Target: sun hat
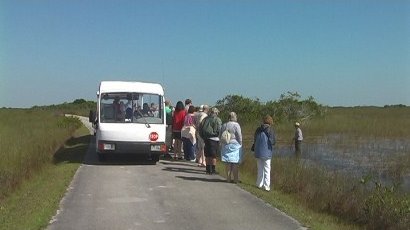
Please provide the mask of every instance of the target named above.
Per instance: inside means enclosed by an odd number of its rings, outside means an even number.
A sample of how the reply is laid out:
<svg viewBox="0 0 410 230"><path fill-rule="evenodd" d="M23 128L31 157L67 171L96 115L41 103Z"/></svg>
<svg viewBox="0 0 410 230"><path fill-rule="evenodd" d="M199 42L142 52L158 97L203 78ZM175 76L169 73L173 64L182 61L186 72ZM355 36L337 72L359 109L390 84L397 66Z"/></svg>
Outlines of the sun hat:
<svg viewBox="0 0 410 230"><path fill-rule="evenodd" d="M297 122L296 121L295 126L300 126L300 124L301 123Z"/></svg>
<svg viewBox="0 0 410 230"><path fill-rule="evenodd" d="M200 105L199 110L199 112L203 112L204 110L204 105Z"/></svg>

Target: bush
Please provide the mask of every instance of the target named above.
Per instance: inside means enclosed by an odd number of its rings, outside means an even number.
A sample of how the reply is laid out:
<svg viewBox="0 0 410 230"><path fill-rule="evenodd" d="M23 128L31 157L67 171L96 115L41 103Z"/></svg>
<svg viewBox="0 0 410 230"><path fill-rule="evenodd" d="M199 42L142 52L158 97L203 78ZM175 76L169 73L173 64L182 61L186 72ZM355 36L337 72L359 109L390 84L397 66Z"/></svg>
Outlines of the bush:
<svg viewBox="0 0 410 230"><path fill-rule="evenodd" d="M363 218L369 229L409 229L410 225L410 196L399 193L396 186L387 187L378 182L374 182L375 185L373 190L369 194L364 203L363 214Z"/></svg>
<svg viewBox="0 0 410 230"><path fill-rule="evenodd" d="M281 94L279 101L270 101L263 103L258 99L252 99L237 95L229 95L220 100L217 101L216 105L221 112L220 115L221 118L227 120L229 112L233 111L238 114L238 120L243 123L249 123L258 121L267 114L271 115L274 119L275 122L288 121L306 121L316 116L323 116L326 112L326 108L316 102L313 97L309 96L307 100L302 100L300 95L298 93L288 92L285 94Z"/></svg>

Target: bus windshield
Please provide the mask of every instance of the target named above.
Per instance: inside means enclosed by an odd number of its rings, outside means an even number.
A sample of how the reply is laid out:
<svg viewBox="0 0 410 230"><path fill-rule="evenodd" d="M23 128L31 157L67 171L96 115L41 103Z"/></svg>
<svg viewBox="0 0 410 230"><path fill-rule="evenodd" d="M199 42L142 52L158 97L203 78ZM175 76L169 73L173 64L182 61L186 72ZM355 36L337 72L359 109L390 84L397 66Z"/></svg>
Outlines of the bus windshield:
<svg viewBox="0 0 410 230"><path fill-rule="evenodd" d="M101 123L127 123L160 124L164 123L164 112L162 97L162 95L137 93L129 93L125 92L123 93L102 93L100 96L100 115Z"/></svg>

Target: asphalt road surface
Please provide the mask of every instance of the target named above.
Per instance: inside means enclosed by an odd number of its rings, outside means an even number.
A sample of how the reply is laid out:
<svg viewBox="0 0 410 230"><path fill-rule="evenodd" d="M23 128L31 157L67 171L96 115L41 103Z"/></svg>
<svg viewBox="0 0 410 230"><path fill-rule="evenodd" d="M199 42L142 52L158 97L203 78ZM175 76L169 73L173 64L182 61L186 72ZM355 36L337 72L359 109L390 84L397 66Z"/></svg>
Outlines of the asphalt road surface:
<svg viewBox="0 0 410 230"><path fill-rule="evenodd" d="M53 230L70 229L127 230L131 229L144 230L161 230L168 229L173 230L188 229L199 230L203 229L222 230L241 230L276 229L280 230L295 229L304 229L297 221L233 184L225 182L223 178L217 175L206 175L204 169L197 166L193 163L181 161L170 161L162 160L155 165L144 164L130 157L109 157L105 163L100 163L95 152L95 140L93 138L83 164L78 170L65 196L62 200L58 211L51 221L47 229Z"/></svg>

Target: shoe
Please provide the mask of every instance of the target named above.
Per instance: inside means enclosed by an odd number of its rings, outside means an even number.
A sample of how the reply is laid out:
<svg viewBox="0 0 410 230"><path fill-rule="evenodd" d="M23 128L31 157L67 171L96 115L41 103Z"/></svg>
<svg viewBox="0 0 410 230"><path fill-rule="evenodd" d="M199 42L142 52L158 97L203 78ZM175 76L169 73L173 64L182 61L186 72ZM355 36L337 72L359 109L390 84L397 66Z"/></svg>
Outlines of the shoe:
<svg viewBox="0 0 410 230"><path fill-rule="evenodd" d="M206 168L206 174L209 175L211 174L211 169L209 165L207 165Z"/></svg>

